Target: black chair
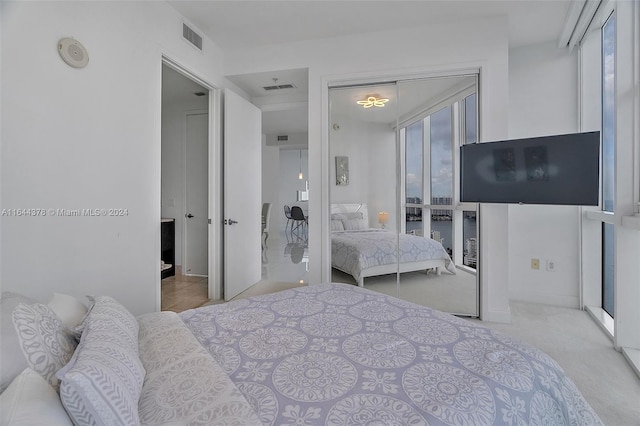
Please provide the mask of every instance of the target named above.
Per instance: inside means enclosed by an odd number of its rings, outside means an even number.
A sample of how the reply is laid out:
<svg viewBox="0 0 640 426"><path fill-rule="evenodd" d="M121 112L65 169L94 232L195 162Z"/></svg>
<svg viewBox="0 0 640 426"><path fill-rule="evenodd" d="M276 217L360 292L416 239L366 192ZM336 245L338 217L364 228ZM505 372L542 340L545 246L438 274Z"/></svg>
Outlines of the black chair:
<svg viewBox="0 0 640 426"><path fill-rule="evenodd" d="M290 222L292 218L291 213L291 209L288 205L284 205L284 212L286 219L287 217L287 222L285 226L285 232L289 225L289 221Z"/></svg>
<svg viewBox="0 0 640 426"><path fill-rule="evenodd" d="M293 227L293 222L291 230L292 232L296 230L301 226L305 229L305 225L308 225L308 218L304 214L303 210L298 206L292 206L291 209L291 220L295 223L295 227Z"/></svg>

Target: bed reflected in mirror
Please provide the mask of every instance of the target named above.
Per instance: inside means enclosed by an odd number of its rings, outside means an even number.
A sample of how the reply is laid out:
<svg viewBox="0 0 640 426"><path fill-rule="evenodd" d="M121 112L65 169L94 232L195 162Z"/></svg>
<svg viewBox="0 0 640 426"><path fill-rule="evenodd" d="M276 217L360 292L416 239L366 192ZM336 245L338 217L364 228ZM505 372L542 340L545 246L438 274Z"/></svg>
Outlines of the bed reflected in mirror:
<svg viewBox="0 0 640 426"><path fill-rule="evenodd" d="M477 204L459 204L458 153L460 144L477 142L477 75L462 75L454 77L427 78L368 85L330 88L330 176L332 281L352 284L452 313L469 316L478 316L477 249ZM348 160L348 180L338 180L344 172L338 166ZM379 100L368 105L364 102L372 99Z"/></svg>

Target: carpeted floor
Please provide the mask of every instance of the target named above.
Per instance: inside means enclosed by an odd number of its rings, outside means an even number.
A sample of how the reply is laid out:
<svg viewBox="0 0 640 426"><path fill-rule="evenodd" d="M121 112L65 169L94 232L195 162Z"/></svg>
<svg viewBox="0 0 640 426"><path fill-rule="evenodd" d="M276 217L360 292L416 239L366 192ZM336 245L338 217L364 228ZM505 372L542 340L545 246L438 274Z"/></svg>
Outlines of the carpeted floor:
<svg viewBox="0 0 640 426"><path fill-rule="evenodd" d="M364 287L370 290L379 292L447 312L469 316L478 316L476 276L459 269L453 274L443 271L439 277L432 270L427 273L420 271L404 273L400 275L400 291L397 291L397 280L396 273L365 278ZM350 275L332 268L332 281L356 285L354 278Z"/></svg>
<svg viewBox="0 0 640 426"><path fill-rule="evenodd" d="M640 426L640 380L621 353L614 349L611 341L585 311L544 305L512 301L510 304L512 313L512 324L482 323L487 326L504 332L539 348L551 356L560 364L607 426Z"/></svg>

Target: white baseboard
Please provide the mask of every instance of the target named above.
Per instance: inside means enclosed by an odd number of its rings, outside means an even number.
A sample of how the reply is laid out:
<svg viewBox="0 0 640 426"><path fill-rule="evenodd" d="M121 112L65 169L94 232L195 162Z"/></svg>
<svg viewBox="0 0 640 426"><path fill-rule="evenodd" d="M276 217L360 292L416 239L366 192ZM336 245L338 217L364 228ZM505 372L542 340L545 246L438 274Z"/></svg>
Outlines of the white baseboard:
<svg viewBox="0 0 640 426"><path fill-rule="evenodd" d="M621 350L623 354L639 378L640 376L640 349L637 349L622 347Z"/></svg>
<svg viewBox="0 0 640 426"><path fill-rule="evenodd" d="M568 295L560 295L531 291L529 292L524 292L510 293L510 300L542 304L553 306L564 307L568 308L579 309L580 307L578 296Z"/></svg>

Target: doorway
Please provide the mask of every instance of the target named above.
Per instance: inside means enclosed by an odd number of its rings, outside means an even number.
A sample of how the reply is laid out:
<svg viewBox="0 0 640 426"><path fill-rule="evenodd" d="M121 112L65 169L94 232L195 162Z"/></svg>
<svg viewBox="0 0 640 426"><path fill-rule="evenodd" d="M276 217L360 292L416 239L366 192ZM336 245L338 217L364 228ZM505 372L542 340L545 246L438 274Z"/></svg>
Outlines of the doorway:
<svg viewBox="0 0 640 426"><path fill-rule="evenodd" d="M184 250L184 260L183 273L187 276L197 276L206 278L208 274L208 204L209 200L208 181L208 125L209 119L207 110L202 112L186 112L185 117L185 124L186 132L184 152L185 156L184 168L185 172L185 195Z"/></svg>
<svg viewBox="0 0 640 426"><path fill-rule="evenodd" d="M262 124L262 177L261 182L262 204L270 204L270 214L265 225L268 235L261 251L261 261L262 265L261 284L275 288L285 284L305 284L309 282L309 233L306 224L297 228L287 216L286 208L299 207L308 217L309 199L317 194L311 190L308 169L308 69L297 69L277 70L257 73L225 76L233 83L247 93L252 103L260 108Z"/></svg>
<svg viewBox="0 0 640 426"><path fill-rule="evenodd" d="M208 229L209 189L208 181L209 171L208 133L209 121L209 89L164 63L162 69L161 215L163 222L163 253L167 245L172 246L173 264L172 274L164 274L161 283L161 310L180 311L200 306L209 299L208 261L209 235Z"/></svg>

